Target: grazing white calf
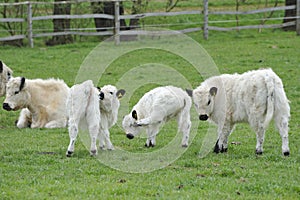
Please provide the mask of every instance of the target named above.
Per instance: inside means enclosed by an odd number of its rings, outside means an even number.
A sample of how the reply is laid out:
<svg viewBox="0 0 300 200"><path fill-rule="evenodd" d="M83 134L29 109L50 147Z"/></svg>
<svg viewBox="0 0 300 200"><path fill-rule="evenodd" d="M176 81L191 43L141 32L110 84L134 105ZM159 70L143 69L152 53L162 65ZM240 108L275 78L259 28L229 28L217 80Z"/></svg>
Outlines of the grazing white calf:
<svg viewBox="0 0 300 200"><path fill-rule="evenodd" d="M14 77L16 78L11 78L7 84L6 98L3 104L3 108L8 111L14 110L18 110L23 108L27 108L28 110L23 111L20 113L24 115L21 119L31 118L31 128L54 128L65 127L67 123L66 108L66 102L67 96L69 92L69 88L64 81L60 80L50 79L45 80L39 79L26 79L23 77Z"/></svg>
<svg viewBox="0 0 300 200"><path fill-rule="evenodd" d="M8 67L1 61L0 62L0 96L4 96L6 92L6 85L9 80L10 79L12 74L12 70Z"/></svg>
<svg viewBox="0 0 300 200"><path fill-rule="evenodd" d="M148 147L154 147L156 143L155 138L162 124L172 118L177 118L178 126L178 130L182 132L183 136L181 144L183 148L188 146L188 142L191 125L190 117L191 99L184 90L173 86L165 86L156 88L146 93L133 108L130 114L126 115L123 120L122 124L127 136L127 138L132 139L140 132L143 127L145 128L148 137L145 146Z"/></svg>
<svg viewBox="0 0 300 200"><path fill-rule="evenodd" d="M96 143L98 138L100 144L99 146L102 150L106 145L107 149L111 150L114 148L110 140L109 131L108 129L116 123L117 119L118 111L120 104L118 99L122 97L126 92L123 90L117 90L116 87L109 85L105 86L99 91L93 84L92 80L88 80L80 84L75 85L71 87L67 102L67 110L69 118L69 130L70 142L66 154L69 158L73 154L74 150L75 141L78 134L80 121L84 120L87 124L91 140L90 155L97 155L97 150Z"/></svg>
<svg viewBox="0 0 300 200"><path fill-rule="evenodd" d="M248 122L252 128L256 133L257 142L256 147L256 154L262 154L263 150L264 135L269 123L273 118L282 138L282 153L286 156L288 156L290 152L288 144L288 125L290 114L289 102L286 96L281 79L270 69L260 69L262 70L250 71L240 75L236 74L231 75L226 74L209 78L193 91L189 90L186 91L192 96L197 111L199 115L199 119L204 121L209 119L218 125L218 139L214 149L215 153L226 152L228 147L228 137L233 130L236 123L243 122Z"/></svg>

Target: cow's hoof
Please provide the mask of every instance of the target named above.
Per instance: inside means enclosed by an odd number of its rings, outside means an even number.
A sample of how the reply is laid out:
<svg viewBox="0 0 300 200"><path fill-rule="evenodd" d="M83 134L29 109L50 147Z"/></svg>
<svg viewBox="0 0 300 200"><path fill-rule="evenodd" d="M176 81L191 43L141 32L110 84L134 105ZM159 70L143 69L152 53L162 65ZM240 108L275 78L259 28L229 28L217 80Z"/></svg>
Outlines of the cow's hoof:
<svg viewBox="0 0 300 200"><path fill-rule="evenodd" d="M226 153L228 149L229 148L223 148L223 144L222 147L222 148L220 152L222 153Z"/></svg>
<svg viewBox="0 0 300 200"><path fill-rule="evenodd" d="M66 155L67 157L71 157L73 153L74 152L68 151L67 151Z"/></svg>
<svg viewBox="0 0 300 200"><path fill-rule="evenodd" d="M290 152L288 151L286 152L284 152L283 155L285 156L289 156L290 154Z"/></svg>
<svg viewBox="0 0 300 200"><path fill-rule="evenodd" d="M151 147L155 147L155 144L152 144L151 140L148 145L146 142L145 147L150 148Z"/></svg>
<svg viewBox="0 0 300 200"><path fill-rule="evenodd" d="M96 156L97 154L97 150L91 150L90 155L92 156Z"/></svg>
<svg viewBox="0 0 300 200"><path fill-rule="evenodd" d="M183 148L187 148L189 146L187 144L183 144L182 146Z"/></svg>
<svg viewBox="0 0 300 200"><path fill-rule="evenodd" d="M256 150L256 155L262 155L264 153L260 150Z"/></svg>
<svg viewBox="0 0 300 200"><path fill-rule="evenodd" d="M129 139L133 139L134 137L134 135L130 133L125 135L127 136L126 137Z"/></svg>
<svg viewBox="0 0 300 200"><path fill-rule="evenodd" d="M217 141L214 148L214 153L217 153L217 155L220 151L219 145L218 144L219 140L217 140Z"/></svg>

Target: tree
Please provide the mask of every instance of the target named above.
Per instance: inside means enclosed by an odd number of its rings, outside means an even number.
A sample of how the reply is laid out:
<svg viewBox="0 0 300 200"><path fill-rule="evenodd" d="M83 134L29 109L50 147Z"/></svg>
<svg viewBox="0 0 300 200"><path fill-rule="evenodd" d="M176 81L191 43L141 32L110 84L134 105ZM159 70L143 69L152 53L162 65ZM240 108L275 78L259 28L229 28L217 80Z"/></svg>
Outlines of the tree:
<svg viewBox="0 0 300 200"><path fill-rule="evenodd" d="M115 11L114 2L91 2L91 5L93 14L97 14L102 13L110 15L114 15L115 13ZM110 19L100 18L94 18L95 25L97 29L98 33L100 31L107 31L108 28L114 27L114 21ZM126 29L126 23L124 19L123 18L120 22L121 29ZM120 2L120 8L119 12L121 16L122 15L124 14L124 10L122 2Z"/></svg>
<svg viewBox="0 0 300 200"><path fill-rule="evenodd" d="M285 17L284 15L285 19L284 18L283 23L294 21L295 21L295 18L287 19L285 18L288 17L296 17L296 7L295 9L289 10L285 10ZM296 5L297 1L298 0L286 0L285 2L285 6L287 6ZM283 29L287 31L295 31L296 29L296 25L294 25L292 26L284 27Z"/></svg>
<svg viewBox="0 0 300 200"><path fill-rule="evenodd" d="M71 11L71 4L69 3L59 3L65 0L55 0L55 2L53 12L54 15L70 15ZM55 32L59 32L68 31L70 28L70 19L53 19L53 31ZM58 35L53 37L45 43L48 45L54 45L72 43L73 41L73 39L71 35Z"/></svg>

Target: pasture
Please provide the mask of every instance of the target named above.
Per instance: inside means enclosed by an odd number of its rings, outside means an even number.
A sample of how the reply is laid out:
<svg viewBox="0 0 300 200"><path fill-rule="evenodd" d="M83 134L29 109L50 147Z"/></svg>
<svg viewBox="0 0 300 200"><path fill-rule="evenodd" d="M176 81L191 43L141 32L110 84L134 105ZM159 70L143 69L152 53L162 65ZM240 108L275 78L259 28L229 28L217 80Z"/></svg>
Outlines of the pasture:
<svg viewBox="0 0 300 200"><path fill-rule="evenodd" d="M294 32L283 32L279 30L264 30L261 34L256 31L226 32L228 33L210 32L210 38L207 42L202 39L201 33L194 33L188 35L201 44L213 59L221 73L240 73L250 70L270 67L282 78L288 98L291 102L291 115L289 137L291 154L288 158L281 155L281 139L272 122L266 133L263 156L255 156L255 133L245 124L239 124L229 139L228 153L220 154L214 154L210 148L210 153L200 159L198 155L209 123L205 122L200 122L197 134L190 144L189 148L176 160L164 168L147 173L131 173L113 169L103 164L97 159L89 156L89 152L79 139L76 144L76 150L72 158L67 158L65 154L69 140L67 128L61 129L17 129L14 124L19 112L7 112L2 109L0 113L0 191L1 199L153 199L300 199L300 148L299 122L300 116L300 59L299 55L300 39ZM7 46L0 46L1 59L14 70L14 76L24 76L28 78L47 78L52 77L64 79L69 86L73 85L80 66L86 57L99 43L91 41L61 46L51 47L19 48ZM172 66L187 78L193 87L198 86L203 79L199 74L189 70L185 70L186 62L167 52L152 51L147 49L134 54L122 56L117 60L104 72L98 85L115 84L121 76L133 66L163 60L165 65ZM131 152L138 152L142 153L153 152L163 147L176 135L177 125L172 121L164 126L157 138L157 146L150 149L144 147L145 138L136 138L132 140L128 140L121 128L120 122L111 129L111 140L115 147ZM130 100L130 109L144 93L156 84L147 84L137 90ZM194 111L191 118L197 118Z"/></svg>

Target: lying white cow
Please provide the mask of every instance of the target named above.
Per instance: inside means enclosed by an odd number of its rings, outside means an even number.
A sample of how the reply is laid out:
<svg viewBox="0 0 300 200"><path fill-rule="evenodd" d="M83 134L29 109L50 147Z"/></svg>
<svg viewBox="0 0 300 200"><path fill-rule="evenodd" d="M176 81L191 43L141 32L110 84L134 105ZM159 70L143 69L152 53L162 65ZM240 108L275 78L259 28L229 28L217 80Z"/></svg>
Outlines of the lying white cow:
<svg viewBox="0 0 300 200"><path fill-rule="evenodd" d="M6 85L8 81L11 77L12 73L12 70L8 67L1 61L0 62L0 96L4 96L6 92Z"/></svg>
<svg viewBox="0 0 300 200"><path fill-rule="evenodd" d="M290 152L288 144L288 125L290 114L289 102L286 96L281 79L270 69L262 69L255 71L250 71L240 75L236 74L230 75L226 74L209 78L198 87L192 91L188 90L187 91L193 99L196 109L199 114L199 119L204 121L209 119L218 125L218 139L214 149L215 153L226 152L228 147L228 137L233 130L236 123L243 122L248 122L256 133L257 142L256 147L256 154L262 154L263 150L264 135L269 123L273 118L282 138L282 151L285 156L288 156Z"/></svg>
<svg viewBox="0 0 300 200"><path fill-rule="evenodd" d="M119 99L125 94L125 90L117 90L116 87L109 85L102 87L100 91L94 87L92 80L88 80L80 84L75 85L71 88L69 96L67 102L67 110L69 118L69 129L70 143L67 150L66 154L69 158L74 151L74 147L76 138L77 137L81 120L85 120L87 124L91 140L90 155L97 155L97 150L96 143L98 137L100 145L99 144L100 150L104 148L106 143L106 148L113 151L114 148L110 140L109 128L110 128L116 123L117 119L118 111L120 104Z"/></svg>
<svg viewBox="0 0 300 200"><path fill-rule="evenodd" d="M27 108L29 110L20 113L26 116L20 117L22 119L31 118L31 128L54 128L65 127L67 123L66 109L65 107L67 96L69 92L69 87L62 80L48 79L47 80L37 79L30 80L23 77L14 77L16 78L11 78L7 84L6 98L3 104L3 108L8 111L14 110L18 110L23 108ZM17 121L20 123L21 120Z"/></svg>
<svg viewBox="0 0 300 200"><path fill-rule="evenodd" d="M152 90L146 93L133 108L130 114L126 115L123 120L122 124L127 136L127 138L132 139L140 132L143 127L145 128L148 136L145 146L148 147L155 146L156 143L155 138L162 124L172 118L177 118L178 126L178 130L182 132L183 136L181 144L183 148L188 146L188 142L191 125L190 117L191 99L184 90L173 86L167 86L165 87L159 87Z"/></svg>

